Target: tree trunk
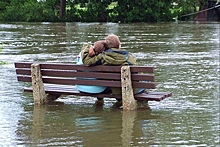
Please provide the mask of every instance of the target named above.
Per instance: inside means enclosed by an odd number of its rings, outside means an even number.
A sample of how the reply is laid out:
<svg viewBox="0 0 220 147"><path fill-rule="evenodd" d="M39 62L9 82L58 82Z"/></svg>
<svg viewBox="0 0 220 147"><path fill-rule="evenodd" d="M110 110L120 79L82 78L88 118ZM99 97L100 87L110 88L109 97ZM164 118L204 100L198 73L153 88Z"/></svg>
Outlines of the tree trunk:
<svg viewBox="0 0 220 147"><path fill-rule="evenodd" d="M60 0L60 19L61 21L65 20L66 12L66 0Z"/></svg>

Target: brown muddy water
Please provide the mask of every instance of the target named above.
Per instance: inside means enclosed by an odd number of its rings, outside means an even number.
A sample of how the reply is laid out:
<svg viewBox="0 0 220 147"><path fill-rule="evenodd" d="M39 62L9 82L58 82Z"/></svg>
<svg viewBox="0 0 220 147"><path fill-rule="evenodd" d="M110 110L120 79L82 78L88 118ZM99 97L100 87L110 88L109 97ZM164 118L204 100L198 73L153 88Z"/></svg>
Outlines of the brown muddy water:
<svg viewBox="0 0 220 147"><path fill-rule="evenodd" d="M220 106L219 65L220 43L219 38L220 26L219 22L174 22L170 23L136 23L128 24L106 23L0 23L0 41L2 50L0 53L0 60L8 63L0 66L0 146L62 146L97 147L126 147L130 146L139 147L151 146L155 147L164 146L187 146L199 147L204 146L213 147L220 146ZM79 53L83 43L88 42L92 43L98 39L102 39L110 33L114 33L119 36L122 43L122 48L127 50L135 55L140 65L151 65L155 66L157 87L156 91L169 91L173 93L173 96L160 102L149 102L150 109L140 109L132 111L124 111L118 107L118 103L112 99L105 99L104 103L97 103L96 98L88 97L62 96L54 105L40 106L34 106L32 93L23 93L22 88L25 84L17 82L15 71L13 63L17 61L40 61L62 63L75 63L77 53Z"/></svg>

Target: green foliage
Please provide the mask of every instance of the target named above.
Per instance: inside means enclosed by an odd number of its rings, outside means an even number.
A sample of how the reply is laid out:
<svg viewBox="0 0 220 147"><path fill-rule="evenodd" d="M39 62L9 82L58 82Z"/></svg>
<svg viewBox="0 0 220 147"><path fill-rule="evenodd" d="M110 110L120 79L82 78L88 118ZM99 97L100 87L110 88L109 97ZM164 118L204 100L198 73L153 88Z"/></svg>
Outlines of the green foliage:
<svg viewBox="0 0 220 147"><path fill-rule="evenodd" d="M173 15L180 19L185 20L192 20L194 16L193 15L185 17L180 17L183 15L193 13L195 10L196 12L196 7L200 5L201 4L206 4L205 0L190 1L188 0L189 1L183 0L179 0L179 1L174 4L176 5L173 5L172 10Z"/></svg>
<svg viewBox="0 0 220 147"><path fill-rule="evenodd" d="M67 5L71 8L68 10L67 11L67 19L71 21L91 22L104 22L108 21L108 15L111 11L110 12L109 5L111 4L111 0L104 0L100 1L94 0L90 0L90 2L89 2L86 0L78 0L73 1L68 1Z"/></svg>
<svg viewBox="0 0 220 147"><path fill-rule="evenodd" d="M206 0L198 0L194 1L190 0L137 0L133 1L129 0L66 0L66 18L61 20L60 17L59 10L60 0L0 0L0 21L27 21L31 22L36 21L40 22L45 21L53 22L54 21L60 21L65 20L65 21L98 22L150 22L167 21L171 21L175 17L179 17L185 14L192 13L195 9L195 5L197 6L202 3L205 4Z"/></svg>
<svg viewBox="0 0 220 147"><path fill-rule="evenodd" d="M137 0L133 1L125 0L120 0L119 2L118 0L118 5L116 8L117 13L118 11L118 15L115 19L116 21L129 22L146 22L165 21L169 21L172 19L172 15L169 9L171 4L171 1L165 0L161 1L147 0Z"/></svg>
<svg viewBox="0 0 220 147"><path fill-rule="evenodd" d="M24 21L24 16L23 7L24 3L20 2L19 4L19 2L15 0L11 0L10 4L5 7L6 11L5 10L4 15L2 15L3 20L10 21Z"/></svg>
<svg viewBox="0 0 220 147"><path fill-rule="evenodd" d="M0 1L0 11L2 12L7 8L5 7L9 5L10 4L6 1Z"/></svg>
<svg viewBox="0 0 220 147"><path fill-rule="evenodd" d="M72 2L71 2L66 5L70 8L67 10L67 15L66 16L68 21L76 21L74 22L80 21L80 15L78 15L82 12L80 12L81 10L79 5Z"/></svg>
<svg viewBox="0 0 220 147"><path fill-rule="evenodd" d="M27 20L24 20L29 22L33 21L31 22L38 21L43 21L44 18L41 16L43 16L42 12L43 12L42 6L40 5L41 4L32 0L29 1L24 3L23 9L25 14L24 13L24 18Z"/></svg>
<svg viewBox="0 0 220 147"><path fill-rule="evenodd" d="M4 21L21 21L34 22L51 21L55 21L60 20L54 14L54 9L53 11L52 6L56 4L57 0L48 0L45 2L39 2L36 0L11 0L10 4L9 5L5 7L5 11L4 12L1 16L0 18Z"/></svg>

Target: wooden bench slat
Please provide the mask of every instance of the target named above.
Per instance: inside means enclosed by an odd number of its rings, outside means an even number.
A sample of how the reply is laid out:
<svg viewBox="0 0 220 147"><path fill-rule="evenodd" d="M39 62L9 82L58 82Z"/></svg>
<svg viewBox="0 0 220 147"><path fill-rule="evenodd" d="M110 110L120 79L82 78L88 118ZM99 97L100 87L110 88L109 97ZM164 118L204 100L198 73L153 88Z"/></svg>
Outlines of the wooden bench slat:
<svg viewBox="0 0 220 147"><path fill-rule="evenodd" d="M148 94L157 95L164 95L166 97L171 97L172 95L172 93L170 92L148 92Z"/></svg>
<svg viewBox="0 0 220 147"><path fill-rule="evenodd" d="M96 66L89 66L91 67L79 65L73 64L58 64L60 63L53 64L41 63L40 65L41 69L55 69L70 70L78 70L87 71L85 70L94 71L108 71L108 73L110 68L111 70L111 72L119 72L121 71L121 67L119 66L104 66L100 65Z"/></svg>
<svg viewBox="0 0 220 147"><path fill-rule="evenodd" d="M39 63L42 70L43 69L54 69L71 70L88 70L88 69L92 71L108 71L108 73L110 68L111 70L111 72L120 72L121 70L121 66L106 66L108 65L102 66L104 65L93 66L87 67L89 66L83 66L74 64L70 64L52 63ZM154 71L154 67L152 66L130 66L131 70L131 72L144 72L153 73ZM15 62L15 68L30 68L32 63L34 62Z"/></svg>
<svg viewBox="0 0 220 147"><path fill-rule="evenodd" d="M88 67L79 65L69 64L50 63L46 64L48 63L41 63L41 69L52 69L50 68L57 69L70 70L78 68L76 69L79 70L88 70L88 69L92 71L108 71L108 73L110 68L111 70L111 72L120 72L121 70L121 66L112 66L106 65L90 66ZM154 71L154 67L152 66L130 66L131 68L131 72L146 72L153 73Z"/></svg>
<svg viewBox="0 0 220 147"><path fill-rule="evenodd" d="M75 84L82 85L90 85L99 86L116 87L121 87L121 81L115 81L101 80L81 79L76 79L60 78L43 78L45 77L42 78L44 83L56 84L73 85L77 85ZM29 76L17 76L18 81L27 82L31 82L32 78Z"/></svg>
<svg viewBox="0 0 220 147"><path fill-rule="evenodd" d="M58 79L52 78L43 78L43 82L45 83L58 84L62 84L73 85L77 84L82 85L88 85L101 86L116 87L121 87L121 81L115 81L101 80L97 80L83 79L79 80L81 79L72 79L58 78L60 79L56 78Z"/></svg>
<svg viewBox="0 0 220 147"><path fill-rule="evenodd" d="M135 99L138 100L145 100L156 101L160 101L164 99L166 97L163 95L155 95L143 93L135 95Z"/></svg>
<svg viewBox="0 0 220 147"><path fill-rule="evenodd" d="M30 65L34 63L31 62L15 62L14 64L16 69L17 68L30 68L32 66Z"/></svg>
<svg viewBox="0 0 220 147"><path fill-rule="evenodd" d="M121 87L121 81L115 81L103 80L99 80L95 79L97 80L85 79L75 79L59 78L44 78L43 76L43 81L44 83L57 84L75 85L77 84L80 85L90 85L99 86L116 87ZM133 88L140 88L142 87L150 89L155 89L156 85L155 83L150 83L142 82L144 83L137 82L133 82L132 84Z"/></svg>
<svg viewBox="0 0 220 147"><path fill-rule="evenodd" d="M20 69L16 69L16 74L19 75L31 75L31 69L21 68Z"/></svg>
<svg viewBox="0 0 220 147"><path fill-rule="evenodd" d="M101 73L95 72L82 72L74 70L46 70L45 69L41 70L41 72L42 76L46 76L63 77L80 77L93 78L110 79L119 79L117 80L121 79L121 77L120 73L105 73L99 72ZM20 75L31 75L31 71L30 69L26 69L22 68L20 69L16 69L16 73ZM138 78L134 77L137 79L139 79L142 77ZM149 76L147 77L151 77L149 79L153 77Z"/></svg>
<svg viewBox="0 0 220 147"><path fill-rule="evenodd" d="M31 76L29 76L17 75L17 80L21 82L32 82L32 80Z"/></svg>
<svg viewBox="0 0 220 147"><path fill-rule="evenodd" d="M104 80L100 80L94 79L96 80L86 79L78 79L60 78L55 78L57 77L51 78L52 77L48 78L44 77L42 78L44 83L56 84L73 85L77 85L75 84L82 85L90 85L99 86L116 87L121 87L121 81L114 81ZM154 89L156 88L156 84L152 82L135 82L135 80L132 84L133 88L141 88ZM17 78L18 81L27 82L31 82L31 76L22 76L18 75Z"/></svg>
<svg viewBox="0 0 220 147"><path fill-rule="evenodd" d="M155 76L151 74L131 74L131 79L134 80L144 81L148 81L155 82Z"/></svg>
<svg viewBox="0 0 220 147"><path fill-rule="evenodd" d="M119 73L113 73L93 72L89 72L73 71L64 71L48 70L41 70L42 76L47 76L70 77L77 77L94 78L102 79L117 80L121 80L121 74ZM150 81L154 82L155 80L154 75L144 74L132 74L131 76L132 80Z"/></svg>
<svg viewBox="0 0 220 147"><path fill-rule="evenodd" d="M151 89L155 89L156 88L156 84L152 82L132 82L132 87L135 88L142 88Z"/></svg>
<svg viewBox="0 0 220 147"><path fill-rule="evenodd" d="M49 87L45 86L45 92L51 94L56 94L69 95L84 96L102 97L113 98L121 99L121 95L104 94L101 93L97 94L84 93L80 92L75 88L69 88L69 89L64 87L58 88L60 87ZM24 90L24 92L33 92L33 91L32 87L25 87Z"/></svg>
<svg viewBox="0 0 220 147"><path fill-rule="evenodd" d="M73 64L50 63L39 63L41 62L37 63L40 64L40 68L43 69L52 69L69 70L87 70L89 69L91 71L109 71L110 68L111 70L111 72L120 72L121 68L120 66L101 66L103 65L95 66L89 66L91 67L79 65ZM15 62L14 65L15 63L15 68L31 68L31 64L32 66L33 62Z"/></svg>
<svg viewBox="0 0 220 147"><path fill-rule="evenodd" d="M62 71L46 70L42 70L41 72L43 76L50 76L67 77L77 77L94 78L105 79L114 80L112 79L120 80L121 78L121 77L120 73L102 73L92 72L88 72L72 71Z"/></svg>
<svg viewBox="0 0 220 147"><path fill-rule="evenodd" d="M154 71L154 67L152 66L130 66L131 72L142 72L153 73Z"/></svg>
<svg viewBox="0 0 220 147"><path fill-rule="evenodd" d="M46 85L45 83L45 91L46 93L55 94L73 95L82 96L100 97L114 98L121 99L121 95L103 94L96 94L82 93L77 90L75 86L69 86L51 85ZM151 94L143 93L135 95L134 96L136 100L144 100L155 101L159 101L163 100L166 96L161 94L159 95L160 91L159 93L152 92ZM28 92L33 92L33 91L32 87L27 87L23 89L25 90L23 91Z"/></svg>
<svg viewBox="0 0 220 147"><path fill-rule="evenodd" d="M121 78L121 77L120 73L106 73L84 72L69 71L63 70L45 70L41 70L42 76L50 76L71 77L79 77L96 78L105 79L120 80ZM150 81L154 82L155 80L154 75L144 74L132 74L131 77L132 80L149 81ZM22 68L20 69L16 69L16 73L19 75L31 75L31 71L30 69L26 69Z"/></svg>

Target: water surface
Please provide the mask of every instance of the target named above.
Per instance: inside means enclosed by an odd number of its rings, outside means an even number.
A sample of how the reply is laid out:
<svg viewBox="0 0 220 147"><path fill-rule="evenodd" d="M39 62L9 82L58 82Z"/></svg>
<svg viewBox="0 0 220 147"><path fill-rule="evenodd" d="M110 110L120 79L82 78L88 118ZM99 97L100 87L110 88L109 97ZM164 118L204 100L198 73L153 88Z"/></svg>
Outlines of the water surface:
<svg viewBox="0 0 220 147"><path fill-rule="evenodd" d="M219 99L220 95L219 86L219 47L219 40L220 24L216 22L207 23L195 22L177 22L173 23L138 23L128 24L106 23L0 23L0 43L4 43L4 47L0 55L0 60L8 63L0 66L0 146L87 146L91 147L96 146L104 147L139 146L220 146L220 131L219 124L220 108ZM19 61L41 61L57 63L75 63L76 57L80 51L83 43L88 42L92 43L107 36L110 33L114 33L119 36L122 43L122 48L127 50L136 56L139 65L151 65L155 66L155 70L157 86L156 91L168 91L172 92L173 96L160 102L149 102L150 109L140 109L132 111L124 111L118 107L121 105L112 99L105 99L104 103L97 103L96 98L88 97L62 96L54 105L43 106L34 106L32 93L23 93L22 87L26 85L17 81L13 63Z"/></svg>

